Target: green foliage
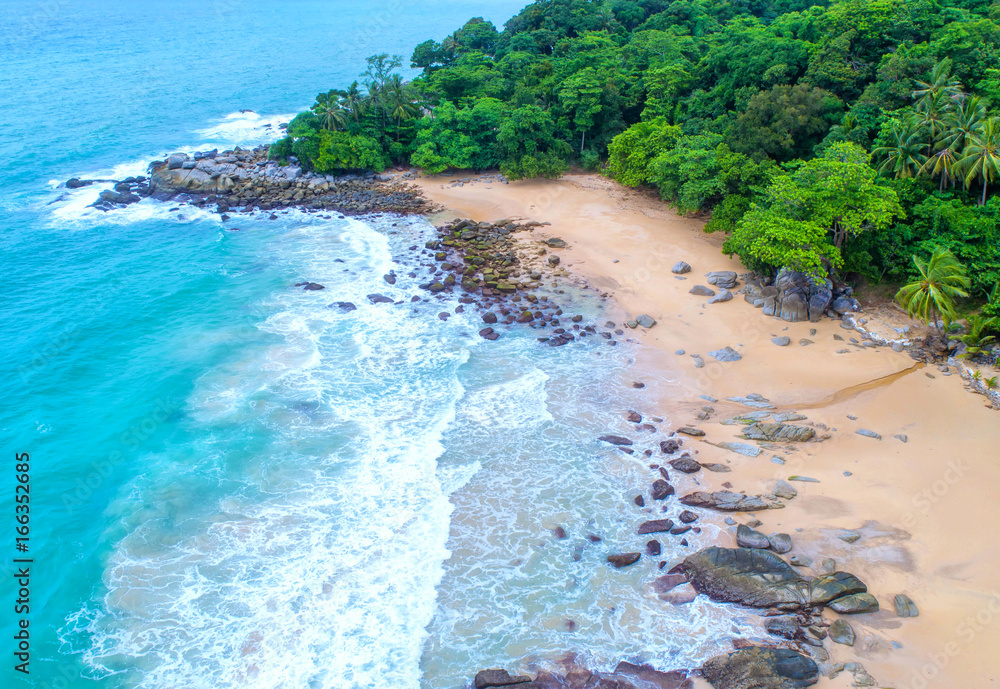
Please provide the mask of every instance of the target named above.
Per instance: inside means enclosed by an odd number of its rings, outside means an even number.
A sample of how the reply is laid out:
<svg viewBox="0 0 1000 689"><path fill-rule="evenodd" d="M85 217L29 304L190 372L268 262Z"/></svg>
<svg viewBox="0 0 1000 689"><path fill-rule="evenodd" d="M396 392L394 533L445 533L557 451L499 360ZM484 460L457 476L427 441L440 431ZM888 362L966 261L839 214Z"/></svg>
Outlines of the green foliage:
<svg viewBox="0 0 1000 689"><path fill-rule="evenodd" d="M314 169L319 172L329 172L345 170L372 170L380 172L390 165L386 153L375 139L367 136L351 134L343 132L322 131L319 136L318 149L313 164Z"/></svg>
<svg viewBox="0 0 1000 689"><path fill-rule="evenodd" d="M500 167L502 173L512 179L520 179L528 177L558 177L568 168L564 156L568 153L569 145L555 138L555 124L548 113L537 106L529 105L516 109L498 130L497 141L504 155Z"/></svg>
<svg viewBox="0 0 1000 689"><path fill-rule="evenodd" d="M504 104L495 99L485 98L476 102L475 106L459 109L447 100L433 110L432 117L420 119L415 140L415 150L411 158L411 164L436 174L449 168L481 170L498 167L502 159L502 153L496 138L496 133L506 117Z"/></svg>
<svg viewBox="0 0 1000 689"><path fill-rule="evenodd" d="M649 174L648 165L660 151L672 148L681 134L681 127L668 125L662 117L649 122L638 122L614 138L609 145L608 175L627 186L634 187L647 182Z"/></svg>
<svg viewBox="0 0 1000 689"><path fill-rule="evenodd" d="M896 299L907 311L911 318L916 318L925 323L937 323L939 315L944 317L946 324L955 319L955 298L968 296L967 290L970 284L965 268L950 251L938 247L934 249L929 259L925 261L914 255L912 259L919 276L897 292Z"/></svg>
<svg viewBox="0 0 1000 689"><path fill-rule="evenodd" d="M984 349L996 341L996 336L988 333L995 332L1000 332L1000 318L995 317L991 318L976 315L969 318L967 322L967 331L964 335L953 336L949 339L958 340L967 346L965 357L971 358L983 353Z"/></svg>
<svg viewBox="0 0 1000 689"><path fill-rule="evenodd" d="M745 263L776 268L786 266L809 272L820 273L825 263L835 268L844 264L841 250L846 240L867 231L887 230L894 218L905 214L894 190L877 180L876 173L868 163L866 153L854 144L840 143L832 146L823 157L807 161L792 173L776 176L766 192L766 200L752 208L737 225L735 232L725 246L724 251L738 254ZM801 235L798 240L793 236L796 226Z"/></svg>
<svg viewBox="0 0 1000 689"><path fill-rule="evenodd" d="M775 85L768 91L761 91L752 97L727 134L727 139L734 150L750 154L765 154L777 160L787 160L808 155L827 133L829 128L842 120L843 104L836 96L822 89L798 84L793 86Z"/></svg>

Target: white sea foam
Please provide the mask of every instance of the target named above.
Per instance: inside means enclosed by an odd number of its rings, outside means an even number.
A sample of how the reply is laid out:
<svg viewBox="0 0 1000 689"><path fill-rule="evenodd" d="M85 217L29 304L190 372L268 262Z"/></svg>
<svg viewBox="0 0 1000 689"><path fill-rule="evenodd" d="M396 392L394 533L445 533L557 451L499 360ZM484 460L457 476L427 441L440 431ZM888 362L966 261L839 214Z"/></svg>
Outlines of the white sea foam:
<svg viewBox="0 0 1000 689"><path fill-rule="evenodd" d="M195 131L204 141L227 148L237 145L244 147L270 143L285 135L285 131L278 126L283 123L288 123L298 113L290 113L264 116L251 111L230 113L209 126Z"/></svg>
<svg viewBox="0 0 1000 689"><path fill-rule="evenodd" d="M198 475L218 476L210 467L240 449L211 444L198 450L197 474L143 489L143 502L158 505L156 511L133 515L131 494L121 500L128 533L117 545L105 571L106 594L71 618L62 636L97 674L126 673L128 686L370 688L417 688L420 683L420 655L445 558L450 514L449 491L462 487L476 471L476 463L436 472L443 431L455 420L455 406L463 391L454 372L468 359L462 344L448 340L432 321L400 318L399 313L360 301L372 291L392 292L377 272L392 266L385 237L359 221L313 222L294 228L278 246L278 259L326 284L327 291L357 299L359 310L347 320L315 293L290 290L274 295L260 329L280 337L280 342L203 375L189 401L189 413L208 437L238 423L249 438L268 434L267 451L246 459L249 485L208 505L185 491L184 485L204 486ZM436 343L434 357L418 356L410 342ZM354 345L368 354L341 357L345 345Z"/></svg>

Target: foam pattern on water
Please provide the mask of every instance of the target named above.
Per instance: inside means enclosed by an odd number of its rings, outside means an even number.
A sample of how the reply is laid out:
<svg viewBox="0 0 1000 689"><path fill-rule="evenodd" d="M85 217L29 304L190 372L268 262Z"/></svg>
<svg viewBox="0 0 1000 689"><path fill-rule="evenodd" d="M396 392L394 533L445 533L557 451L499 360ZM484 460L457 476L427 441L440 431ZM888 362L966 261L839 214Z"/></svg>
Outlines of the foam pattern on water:
<svg viewBox="0 0 1000 689"><path fill-rule="evenodd" d="M545 665L571 651L599 670L625 659L653 662L660 667L692 667L712 653L735 622L727 609L703 601L676 608L649 596L646 584L658 574L652 559L620 572L603 563L607 552L643 549L634 527L645 518L629 499L650 482L646 463L595 442L605 431L635 435L624 421L624 408L642 406L644 393L626 386L631 346L610 347L594 336L555 349L538 344L529 328L512 329L492 344L475 335L482 323L474 310L455 315L456 295L428 296L395 260L433 235L425 220L392 218L345 219L291 211L270 222L261 214L240 217L239 241L260 241L261 263L279 268L286 282L251 305L258 325L231 357L200 375L185 404L189 443L142 462L158 469L135 478L112 505L106 539L116 544L104 571L103 586L60 632L66 649L78 652L97 677L117 674L128 687L279 687L404 689L461 687L478 667ZM567 310L600 318L596 303L575 293L554 295ZM664 538L666 561L683 557L682 549ZM326 285L320 292L290 286L305 279ZM389 296L395 304L370 304L372 292ZM570 538L555 540L554 527L564 526ZM393 269L398 278L391 287L381 277ZM337 309L336 302L353 302L355 311Z"/></svg>

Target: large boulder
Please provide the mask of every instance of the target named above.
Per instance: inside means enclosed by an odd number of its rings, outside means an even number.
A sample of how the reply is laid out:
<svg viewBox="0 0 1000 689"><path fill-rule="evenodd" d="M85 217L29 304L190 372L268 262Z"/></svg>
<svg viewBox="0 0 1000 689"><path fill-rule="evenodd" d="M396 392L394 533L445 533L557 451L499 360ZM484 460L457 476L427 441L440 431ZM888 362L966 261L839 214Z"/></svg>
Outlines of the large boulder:
<svg viewBox="0 0 1000 689"><path fill-rule="evenodd" d="M731 289L737 286L738 282L737 275L734 271L713 271L708 274L706 279L708 283L723 289Z"/></svg>
<svg viewBox="0 0 1000 689"><path fill-rule="evenodd" d="M755 422L743 430L742 437L747 439L770 442L805 442L813 439L816 434L814 429L809 427L775 423Z"/></svg>
<svg viewBox="0 0 1000 689"><path fill-rule="evenodd" d="M879 604L876 598L872 595L868 593L857 593L838 598L830 602L828 605L831 609L841 614L854 614L876 612L879 610Z"/></svg>
<svg viewBox="0 0 1000 689"><path fill-rule="evenodd" d="M770 508L768 504L761 496L740 494L730 491L719 491L713 492L697 491L681 497L680 502L686 506L717 509L723 511L752 511Z"/></svg>
<svg viewBox="0 0 1000 689"><path fill-rule="evenodd" d="M810 603L826 604L843 596L867 592L867 586L854 575L843 571L839 571L817 577L810 582Z"/></svg>
<svg viewBox="0 0 1000 689"><path fill-rule="evenodd" d="M746 548L733 549L713 546L689 556L679 565L679 569L688 576L695 589L717 601L737 603L751 607L762 608L783 605L792 607L806 605L809 600L809 583L780 557L765 550Z"/></svg>
<svg viewBox="0 0 1000 689"><path fill-rule="evenodd" d="M506 669L489 669L478 672L474 679L474 685L476 689L488 689L492 687L503 687L526 683L531 681L531 678L526 676L511 676Z"/></svg>
<svg viewBox="0 0 1000 689"><path fill-rule="evenodd" d="M702 668L702 674L715 689L800 689L816 684L819 676L819 669L815 662L809 658L790 649L777 649L761 647L751 647L738 650L733 653L714 657L707 661Z"/></svg>

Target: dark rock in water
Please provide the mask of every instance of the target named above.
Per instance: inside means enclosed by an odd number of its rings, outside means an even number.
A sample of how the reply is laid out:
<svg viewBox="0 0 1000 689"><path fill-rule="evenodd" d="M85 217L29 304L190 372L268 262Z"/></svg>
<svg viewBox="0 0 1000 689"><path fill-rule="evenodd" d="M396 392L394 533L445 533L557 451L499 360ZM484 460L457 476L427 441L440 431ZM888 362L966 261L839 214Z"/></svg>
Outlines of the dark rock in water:
<svg viewBox="0 0 1000 689"><path fill-rule="evenodd" d="M639 507L644 507L645 505L645 501L642 495L638 495L634 497L634 503Z"/></svg>
<svg viewBox="0 0 1000 689"><path fill-rule="evenodd" d="M70 178L65 184L66 188L71 189L76 189L92 185L95 182L92 180L82 180L78 178Z"/></svg>
<svg viewBox="0 0 1000 689"><path fill-rule="evenodd" d="M692 267L687 263L683 261L679 261L672 267L671 272L675 274L685 274L691 271Z"/></svg>
<svg viewBox="0 0 1000 689"><path fill-rule="evenodd" d="M366 296L370 302L374 304L383 303L391 303L394 301L392 299L383 295L379 294L370 294Z"/></svg>
<svg viewBox="0 0 1000 689"><path fill-rule="evenodd" d="M512 677L506 670L500 669L491 669L481 671L475 675L474 684L477 689L487 689L491 687L501 687L527 683L531 681L531 677L523 676Z"/></svg>
<svg viewBox="0 0 1000 689"><path fill-rule="evenodd" d="M655 500L661 500L674 494L674 488L666 481L662 479L657 479L653 484L651 490L651 497Z"/></svg>
<svg viewBox="0 0 1000 689"><path fill-rule="evenodd" d="M899 594L894 597L894 607L897 615L901 617L915 617L919 616L919 611L915 603L906 594Z"/></svg>
<svg viewBox="0 0 1000 689"><path fill-rule="evenodd" d="M768 541L771 549L776 553L783 554L791 551L792 547L792 541L790 535L785 533L773 533L768 536Z"/></svg>
<svg viewBox="0 0 1000 689"><path fill-rule="evenodd" d="M694 522L698 519L698 515L688 510L685 510L680 513L679 518L681 522L686 524Z"/></svg>
<svg viewBox="0 0 1000 689"><path fill-rule="evenodd" d="M309 291L316 291L325 289L325 286L321 284L311 282L307 282L302 285L304 290Z"/></svg>
<svg viewBox="0 0 1000 689"><path fill-rule="evenodd" d="M797 617L793 615L781 615L779 616L770 617L765 620L765 628L771 634L786 639L793 640L799 636L799 627Z"/></svg>
<svg viewBox="0 0 1000 689"><path fill-rule="evenodd" d="M494 331L492 327L488 327L479 331L479 335L484 338L490 340L495 340L499 338L499 334Z"/></svg>
<svg viewBox="0 0 1000 689"><path fill-rule="evenodd" d="M620 568L631 565L638 561L642 555L637 552L630 552L628 553L614 554L607 556L607 561L615 567Z"/></svg>
<svg viewBox="0 0 1000 689"><path fill-rule="evenodd" d="M679 471L690 474L695 473L701 470L701 465L689 456L686 455L669 462L670 466Z"/></svg>
<svg viewBox="0 0 1000 689"><path fill-rule="evenodd" d="M737 530L737 542L740 548L747 548L766 549L770 546L766 535L745 525L741 524Z"/></svg>
<svg viewBox="0 0 1000 689"><path fill-rule="evenodd" d="M723 511L752 511L769 508L768 504L761 497L744 495L728 491L719 491L710 493L702 491L698 491L681 497L681 504L693 507L703 507L717 509Z"/></svg>
<svg viewBox="0 0 1000 689"><path fill-rule="evenodd" d="M673 454L677 452L680 448L680 443L676 440L672 439L668 439L660 442L660 449L663 454Z"/></svg>
<svg viewBox="0 0 1000 689"><path fill-rule="evenodd" d="M659 541L655 540L649 540L646 545L646 551L648 555L652 556L656 556L660 555L661 551L661 545Z"/></svg>
<svg viewBox="0 0 1000 689"><path fill-rule="evenodd" d="M715 689L801 689L817 684L820 670L813 660L795 651L788 649L776 649L761 647L750 647L738 650L733 653L714 657L707 661L702 668L702 673Z"/></svg>
<svg viewBox="0 0 1000 689"><path fill-rule="evenodd" d="M383 275L383 278L386 283L393 286L396 282L396 276L391 273Z"/></svg>
<svg viewBox="0 0 1000 689"><path fill-rule="evenodd" d="M637 535L643 535L655 533L669 532L672 527L673 529L673 521L669 519L664 519L660 520L654 520L645 522L638 528Z"/></svg>
<svg viewBox="0 0 1000 689"><path fill-rule="evenodd" d="M490 311L487 312L482 315L482 320L486 323L491 325L497 323L498 318L496 314Z"/></svg>
<svg viewBox="0 0 1000 689"><path fill-rule="evenodd" d="M732 549L713 546L687 557L678 568L687 575L696 589L717 601L737 603L751 607L761 608L784 604L791 605L805 605L808 601L808 583L794 569L778 556L765 550L742 548Z"/></svg>
<svg viewBox="0 0 1000 689"><path fill-rule="evenodd" d="M696 285L689 290L689 293L693 295L698 296L710 297L715 296L716 292L708 287L701 285Z"/></svg>
<svg viewBox="0 0 1000 689"><path fill-rule="evenodd" d="M567 539L568 535L564 527L558 526L553 530L553 534L557 539L562 540Z"/></svg>
<svg viewBox="0 0 1000 689"><path fill-rule="evenodd" d="M755 422L743 430L742 437L748 439L769 442L806 442L813 439L816 435L815 430L809 427L777 423L769 423Z"/></svg>
<svg viewBox="0 0 1000 689"><path fill-rule="evenodd" d="M595 684L578 685L600 689L686 689L693 685L687 678L687 671L676 671L664 672L656 670L646 665L637 665L623 661L618 664L612 677L600 680ZM566 683L566 689L572 689L573 685Z"/></svg>
<svg viewBox="0 0 1000 689"><path fill-rule="evenodd" d="M633 445L633 441L625 437L614 435L602 435L597 440L609 443L616 446L629 446Z"/></svg>
<svg viewBox="0 0 1000 689"><path fill-rule="evenodd" d="M848 595L867 592L867 586L853 574L841 571L822 575L810 581L810 602L816 604L825 604L835 599Z"/></svg>
<svg viewBox="0 0 1000 689"><path fill-rule="evenodd" d="M706 435L704 431L693 427L688 426L684 426L677 429L677 432L694 437L703 437Z"/></svg>
<svg viewBox="0 0 1000 689"><path fill-rule="evenodd" d="M840 619L836 619L830 626L828 631L830 639L839 644L850 646L854 645L856 638L855 632L850 624L846 620Z"/></svg>
<svg viewBox="0 0 1000 689"><path fill-rule="evenodd" d="M336 302L329 305L329 308L337 308L344 312L350 312L356 310L356 305L350 302Z"/></svg>
<svg viewBox="0 0 1000 689"><path fill-rule="evenodd" d="M839 598L830 602L828 605L832 610L842 614L854 614L876 612L880 609L877 599L869 593L858 593Z"/></svg>
<svg viewBox="0 0 1000 689"><path fill-rule="evenodd" d="M635 423L637 424L642 422L642 416L638 412L634 411L629 411L627 414L627 420L631 423Z"/></svg>
<svg viewBox="0 0 1000 689"><path fill-rule="evenodd" d="M676 525L669 531L673 535L681 535L691 530L693 528L688 525Z"/></svg>

